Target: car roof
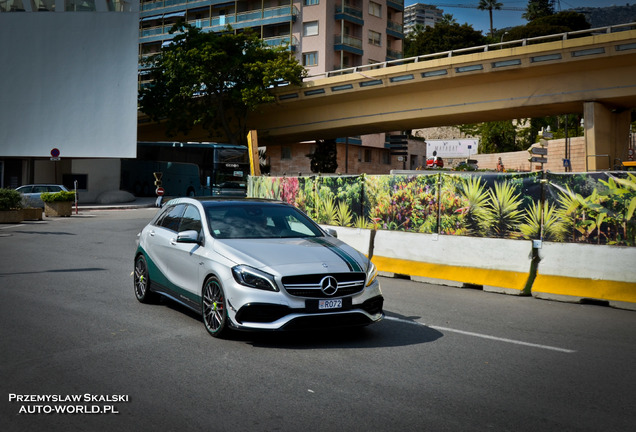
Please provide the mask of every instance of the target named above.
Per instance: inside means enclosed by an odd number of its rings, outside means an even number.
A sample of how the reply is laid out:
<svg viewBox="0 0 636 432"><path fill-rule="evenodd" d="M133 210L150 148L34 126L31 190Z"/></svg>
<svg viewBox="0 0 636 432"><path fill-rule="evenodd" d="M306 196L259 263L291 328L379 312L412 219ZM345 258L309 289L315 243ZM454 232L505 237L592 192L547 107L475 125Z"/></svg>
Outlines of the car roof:
<svg viewBox="0 0 636 432"><path fill-rule="evenodd" d="M36 186L60 186L65 187L64 185L52 183L33 183L31 184L27 184L19 186L19 187Z"/></svg>
<svg viewBox="0 0 636 432"><path fill-rule="evenodd" d="M184 197L180 198L174 198L167 202L165 205L199 201L204 206L227 205L255 205L259 204L274 205L289 205L288 203L278 200L258 198L251 198L247 197L243 198L229 197Z"/></svg>

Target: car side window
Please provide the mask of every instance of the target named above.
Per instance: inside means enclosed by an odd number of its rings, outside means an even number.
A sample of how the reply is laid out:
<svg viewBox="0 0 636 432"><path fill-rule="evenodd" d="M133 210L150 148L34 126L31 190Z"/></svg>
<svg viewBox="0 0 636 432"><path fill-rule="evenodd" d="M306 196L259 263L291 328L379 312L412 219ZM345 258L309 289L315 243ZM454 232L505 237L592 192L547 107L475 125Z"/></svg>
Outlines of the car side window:
<svg viewBox="0 0 636 432"><path fill-rule="evenodd" d="M47 192L48 190L47 186L35 186L33 191L34 193L38 193Z"/></svg>
<svg viewBox="0 0 636 432"><path fill-rule="evenodd" d="M172 231L176 232L178 231L181 218L185 209L185 204L179 204L169 209L168 209L164 215L160 216L157 222L157 225Z"/></svg>
<svg viewBox="0 0 636 432"><path fill-rule="evenodd" d="M186 208L181 220L178 231L181 232L189 230L196 230L200 235L201 231L202 225L200 213L196 207L192 205L188 205Z"/></svg>

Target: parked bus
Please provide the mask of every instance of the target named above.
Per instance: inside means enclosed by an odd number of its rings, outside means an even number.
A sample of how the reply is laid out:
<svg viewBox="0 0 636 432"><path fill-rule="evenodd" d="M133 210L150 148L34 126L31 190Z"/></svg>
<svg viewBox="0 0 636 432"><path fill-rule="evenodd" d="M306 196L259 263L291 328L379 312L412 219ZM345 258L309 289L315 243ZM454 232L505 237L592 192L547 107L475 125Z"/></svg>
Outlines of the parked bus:
<svg viewBox="0 0 636 432"><path fill-rule="evenodd" d="M166 196L245 196L249 169L249 158L247 146L213 143L148 142L138 142L136 159L121 159L121 189L126 190L137 196L154 196L156 188L155 183L155 173L161 173L161 185Z"/></svg>

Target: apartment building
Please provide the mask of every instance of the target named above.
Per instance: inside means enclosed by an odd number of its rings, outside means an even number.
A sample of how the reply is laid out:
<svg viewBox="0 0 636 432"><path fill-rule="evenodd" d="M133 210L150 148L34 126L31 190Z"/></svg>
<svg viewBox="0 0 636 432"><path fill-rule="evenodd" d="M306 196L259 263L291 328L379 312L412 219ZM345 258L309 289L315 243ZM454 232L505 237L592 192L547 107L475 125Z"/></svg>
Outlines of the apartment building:
<svg viewBox="0 0 636 432"><path fill-rule="evenodd" d="M419 25L423 27L433 27L437 22L441 21L444 11L433 5L418 3L416 3L405 7L404 12L404 34L407 35L414 31L415 26Z"/></svg>
<svg viewBox="0 0 636 432"><path fill-rule="evenodd" d="M143 58L160 51L174 36L168 33L175 23L182 20L205 31L223 31L229 24L236 31L250 30L256 32L268 45L275 46L285 45L308 71L309 79L321 78L327 72L402 58L404 0L156 0L141 0L140 7L139 54L141 66ZM391 156L383 134L353 137L341 137L337 139L339 159L349 154L349 159L339 162L339 172L387 172L392 168L401 167L402 162ZM291 154L286 148L269 146L268 152L273 174L285 172L309 172L309 160L303 155L311 151L311 144L303 143ZM149 82L145 71L140 67L140 87Z"/></svg>
<svg viewBox="0 0 636 432"><path fill-rule="evenodd" d="M173 36L168 32L177 21L182 20L205 31L222 31L230 24L235 31L250 29L256 32L271 46L287 45L297 58L308 70L310 76L319 76L329 71L401 58L403 34L402 26L404 0L211 0L142 0L140 4L140 58L158 52Z"/></svg>

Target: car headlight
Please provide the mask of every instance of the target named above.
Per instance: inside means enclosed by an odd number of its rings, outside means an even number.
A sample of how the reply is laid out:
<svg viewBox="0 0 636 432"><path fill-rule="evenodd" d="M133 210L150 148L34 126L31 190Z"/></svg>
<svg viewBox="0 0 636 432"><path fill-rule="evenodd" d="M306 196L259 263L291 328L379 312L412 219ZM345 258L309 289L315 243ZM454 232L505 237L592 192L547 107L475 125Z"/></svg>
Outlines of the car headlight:
<svg viewBox="0 0 636 432"><path fill-rule="evenodd" d="M369 286L374 282L377 277L378 273L376 266L370 261L366 272L366 285L364 286Z"/></svg>
<svg viewBox="0 0 636 432"><path fill-rule="evenodd" d="M252 288L270 291L279 291L273 276L269 274L245 265L239 265L232 268L232 271L234 278L239 284Z"/></svg>

